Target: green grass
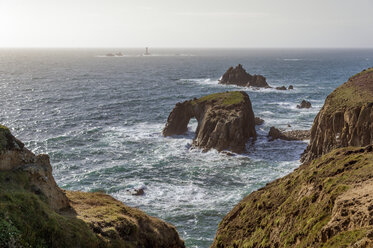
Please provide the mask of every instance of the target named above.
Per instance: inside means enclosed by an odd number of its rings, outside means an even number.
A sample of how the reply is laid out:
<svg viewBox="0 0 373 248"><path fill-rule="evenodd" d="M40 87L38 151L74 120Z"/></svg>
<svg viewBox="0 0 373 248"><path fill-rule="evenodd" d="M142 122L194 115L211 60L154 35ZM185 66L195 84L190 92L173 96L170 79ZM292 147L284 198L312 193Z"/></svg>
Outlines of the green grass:
<svg viewBox="0 0 373 248"><path fill-rule="evenodd" d="M76 218L72 215L62 215L52 210L46 202L44 196L32 193L29 179L27 172L17 171L0 171L0 247L7 247L14 243L17 247L102 247L103 244L83 221Z"/></svg>
<svg viewBox="0 0 373 248"><path fill-rule="evenodd" d="M205 96L193 101L192 104L194 104L206 102L210 102L214 101L218 104L227 105L232 105L242 103L240 102L244 101L244 96L242 92L238 91L234 91L230 92L216 93Z"/></svg>

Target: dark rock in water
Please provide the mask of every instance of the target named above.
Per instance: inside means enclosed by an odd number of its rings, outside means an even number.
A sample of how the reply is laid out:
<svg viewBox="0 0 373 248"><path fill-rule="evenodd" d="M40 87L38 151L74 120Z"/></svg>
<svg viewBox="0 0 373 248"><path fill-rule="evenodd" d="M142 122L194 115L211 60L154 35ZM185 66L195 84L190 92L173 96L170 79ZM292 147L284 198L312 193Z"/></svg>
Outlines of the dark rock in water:
<svg viewBox="0 0 373 248"><path fill-rule="evenodd" d="M135 189L131 194L136 196L143 195L145 194L144 190L141 188L139 189Z"/></svg>
<svg viewBox="0 0 373 248"><path fill-rule="evenodd" d="M272 141L276 139L289 140L287 141L294 140L306 140L310 138L310 131L308 130L296 130L283 132L278 129L274 127L271 127L269 133L268 132L269 141Z"/></svg>
<svg viewBox="0 0 373 248"><path fill-rule="evenodd" d="M258 117L255 117L255 125L262 125L264 122L264 120Z"/></svg>
<svg viewBox="0 0 373 248"><path fill-rule="evenodd" d="M333 91L326 99L324 105L316 117L311 130L311 138L310 143L302 157L302 161L309 161L329 152L335 148L351 146L365 146L373 143L373 67L359 73L353 76L346 82Z"/></svg>
<svg viewBox="0 0 373 248"><path fill-rule="evenodd" d="M305 100L302 100L301 104L296 106L298 107L297 108L301 109L302 108L311 108L311 103Z"/></svg>
<svg viewBox="0 0 373 248"><path fill-rule="evenodd" d="M245 152L245 144L251 138L255 139L256 137L254 114L252 108L250 99L246 92L234 91L232 92L218 93L205 96L195 100L191 100L176 104L169 116L165 127L163 130L163 136L179 135L186 132L188 123L191 118L196 118L198 122L196 133L193 142L191 146L203 148L205 152L213 147L219 151L228 150L238 153Z"/></svg>
<svg viewBox="0 0 373 248"><path fill-rule="evenodd" d="M107 57L111 57L115 56L115 54L111 53L107 53L106 55Z"/></svg>
<svg viewBox="0 0 373 248"><path fill-rule="evenodd" d="M261 75L251 75L245 71L245 70L240 63L236 68L230 67L223 75L220 81L218 82L221 84L231 84L246 87L256 87L271 88L267 83L265 77Z"/></svg>
<svg viewBox="0 0 373 248"><path fill-rule="evenodd" d="M114 55L119 56L120 56L120 57L124 55L120 52L119 52Z"/></svg>
<svg viewBox="0 0 373 248"><path fill-rule="evenodd" d="M294 89L293 86L294 85L289 85L288 90L290 90Z"/></svg>
<svg viewBox="0 0 373 248"><path fill-rule="evenodd" d="M288 89L284 86L280 86L282 87L276 87L276 90L286 90Z"/></svg>

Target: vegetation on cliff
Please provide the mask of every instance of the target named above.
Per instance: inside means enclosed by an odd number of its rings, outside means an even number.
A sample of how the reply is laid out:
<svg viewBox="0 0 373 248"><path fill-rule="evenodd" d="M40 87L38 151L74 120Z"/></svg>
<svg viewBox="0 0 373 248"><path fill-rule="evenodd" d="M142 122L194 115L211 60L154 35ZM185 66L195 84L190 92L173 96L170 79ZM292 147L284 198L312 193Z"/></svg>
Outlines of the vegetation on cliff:
<svg viewBox="0 0 373 248"><path fill-rule="evenodd" d="M109 196L102 193L64 192L57 186L52 175L52 168L47 155L36 155L25 148L21 142L14 138L6 127L0 126L0 139L5 138L3 149L0 153L0 247L103 247L169 247L173 248L184 247L184 243L179 237L175 228L171 225L158 219L147 215L139 210L129 207Z"/></svg>
<svg viewBox="0 0 373 248"><path fill-rule="evenodd" d="M371 196L373 192L373 145L363 148L354 148L350 147L338 149L313 161L302 165L292 173L267 185L259 190L252 193L246 197L224 218L220 224L212 247L353 247L366 247L373 244L373 202Z"/></svg>

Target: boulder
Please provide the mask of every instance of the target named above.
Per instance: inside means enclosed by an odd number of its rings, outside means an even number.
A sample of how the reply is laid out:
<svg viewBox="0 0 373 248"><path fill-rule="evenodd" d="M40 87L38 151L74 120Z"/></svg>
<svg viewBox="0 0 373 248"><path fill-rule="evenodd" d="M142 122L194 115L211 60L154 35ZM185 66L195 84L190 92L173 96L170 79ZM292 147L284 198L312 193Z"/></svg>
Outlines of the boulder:
<svg viewBox="0 0 373 248"><path fill-rule="evenodd" d="M251 75L243 68L241 64L235 67L236 68L231 67L224 73L220 81L218 82L221 84L231 84L240 86L245 87L253 87L272 88L267 84L265 76L259 75Z"/></svg>
<svg viewBox="0 0 373 248"><path fill-rule="evenodd" d="M294 89L293 85L289 85L288 90L290 90Z"/></svg>
<svg viewBox="0 0 373 248"><path fill-rule="evenodd" d="M276 90L286 90L288 89L284 86L280 86L282 87L276 87Z"/></svg>
<svg viewBox="0 0 373 248"><path fill-rule="evenodd" d="M191 118L196 118L198 122L196 133L193 141L192 146L202 148L205 152L212 148L219 151L228 150L238 153L241 153L245 151L246 144L250 138L256 140L255 121L250 99L246 92L240 91L235 91L231 92L218 93L205 96L198 99L191 100L176 104L169 116L163 132L164 136L180 135L186 132L188 128L187 126Z"/></svg>
<svg viewBox="0 0 373 248"><path fill-rule="evenodd" d="M351 146L365 146L373 143L373 67L359 73L350 78L347 82L341 85L326 98L324 105L314 120L311 130L311 134L310 143L306 149L302 156L302 161L309 161L322 155L327 153L335 148Z"/></svg>
<svg viewBox="0 0 373 248"><path fill-rule="evenodd" d="M303 108L311 108L311 103L305 100L302 100L301 104L296 106L296 107L300 109Z"/></svg>
<svg viewBox="0 0 373 248"><path fill-rule="evenodd" d="M294 140L306 140L310 138L310 130L297 130L287 131L283 132L276 128L272 126L270 129L269 134L268 132L269 141L272 141L276 139L289 140L287 141Z"/></svg>
<svg viewBox="0 0 373 248"><path fill-rule="evenodd" d="M264 120L258 117L255 117L255 125L262 125L264 122Z"/></svg>

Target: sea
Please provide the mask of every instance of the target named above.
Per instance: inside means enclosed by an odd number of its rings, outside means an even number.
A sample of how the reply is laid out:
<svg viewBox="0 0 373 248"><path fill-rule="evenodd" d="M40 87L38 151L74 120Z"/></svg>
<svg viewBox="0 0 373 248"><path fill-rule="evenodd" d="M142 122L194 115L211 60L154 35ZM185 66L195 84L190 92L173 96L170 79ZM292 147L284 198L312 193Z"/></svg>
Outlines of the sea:
<svg viewBox="0 0 373 248"><path fill-rule="evenodd" d="M271 125L287 131L310 129L314 119L324 102L327 95L353 75L373 65L373 49L155 49L150 48L151 55L143 56L144 49L119 49L0 49L0 123L9 127L14 135L24 142L27 147L35 153L47 153L50 157L54 176L58 185L64 189L94 192L99 191L106 192L129 206L139 208L150 215L158 217L174 225L187 247L209 247L213 241L219 222L245 196L270 182L291 172L300 165L299 157L307 145L307 141L268 141L267 135ZM163 138L162 132L169 114L176 103L213 93L238 90L247 92L250 97L255 115L265 120L264 124L256 127L258 138L254 144L247 144L247 153L230 156L211 150L205 153L198 149L190 149L197 123L194 119L190 121L187 134ZM241 64L251 74L262 74L273 87L294 85L294 90L259 89L222 85L217 81L229 67ZM312 108L299 110L296 106L303 100L311 102ZM134 191L141 188L146 193L139 196L133 195ZM124 56L106 56L107 53L120 53Z"/></svg>

